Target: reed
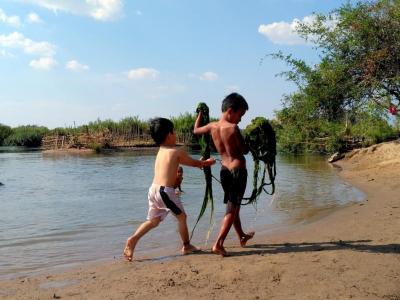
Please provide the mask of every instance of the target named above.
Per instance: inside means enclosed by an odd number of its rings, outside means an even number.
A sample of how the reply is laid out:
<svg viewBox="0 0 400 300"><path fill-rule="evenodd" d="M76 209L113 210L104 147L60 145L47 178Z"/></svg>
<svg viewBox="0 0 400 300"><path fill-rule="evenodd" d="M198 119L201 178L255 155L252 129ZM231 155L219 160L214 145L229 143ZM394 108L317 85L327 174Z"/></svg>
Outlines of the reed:
<svg viewBox="0 0 400 300"><path fill-rule="evenodd" d="M177 142L180 143L188 145L197 144L198 140L197 137L195 137L193 133L194 125L196 119L196 115L187 112L185 113L180 115L176 117L172 117L170 118L174 125L174 127L177 137Z"/></svg>

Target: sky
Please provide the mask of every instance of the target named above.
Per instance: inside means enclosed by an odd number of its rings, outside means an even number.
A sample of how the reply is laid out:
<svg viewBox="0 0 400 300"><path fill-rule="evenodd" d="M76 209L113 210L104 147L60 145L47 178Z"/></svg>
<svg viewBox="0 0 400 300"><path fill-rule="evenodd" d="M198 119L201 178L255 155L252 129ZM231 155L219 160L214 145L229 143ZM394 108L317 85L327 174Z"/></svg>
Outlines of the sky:
<svg viewBox="0 0 400 300"><path fill-rule="evenodd" d="M279 51L303 59L312 64L318 63L318 55L312 45L304 43L293 30L298 20L305 21L312 20L312 13L316 12L325 14L342 5L346 1L320 0L205 0L199 1L164 0L0 0L0 123L15 127L21 125L41 125L49 128L78 126L99 119L111 119L117 121L129 116L137 116L144 121L157 116L168 118L188 112L193 113L199 102L205 102L210 108L210 116L219 117L221 113L221 100L232 91L243 95L249 104L249 109L239 126L246 126L254 117L261 116L272 119L275 111L280 109L282 96L295 91L295 86L276 74L289 69L286 65L266 55Z"/></svg>

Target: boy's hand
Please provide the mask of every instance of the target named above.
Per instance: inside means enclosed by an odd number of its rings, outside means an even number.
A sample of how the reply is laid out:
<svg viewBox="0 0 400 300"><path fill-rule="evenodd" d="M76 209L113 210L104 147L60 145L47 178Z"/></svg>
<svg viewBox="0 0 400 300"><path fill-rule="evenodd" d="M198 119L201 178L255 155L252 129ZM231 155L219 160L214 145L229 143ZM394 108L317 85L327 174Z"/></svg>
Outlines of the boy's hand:
<svg viewBox="0 0 400 300"><path fill-rule="evenodd" d="M213 165L217 162L216 161L214 158L210 158L206 160L203 160L203 166L206 167Z"/></svg>

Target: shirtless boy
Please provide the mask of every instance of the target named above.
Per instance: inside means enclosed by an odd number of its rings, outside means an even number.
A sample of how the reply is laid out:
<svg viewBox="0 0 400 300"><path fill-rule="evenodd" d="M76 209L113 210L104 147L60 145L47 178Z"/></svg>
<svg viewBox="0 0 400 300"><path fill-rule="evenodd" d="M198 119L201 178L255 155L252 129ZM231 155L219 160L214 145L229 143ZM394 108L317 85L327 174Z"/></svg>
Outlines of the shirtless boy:
<svg viewBox="0 0 400 300"><path fill-rule="evenodd" d="M140 238L152 229L158 226L165 218L171 210L178 222L178 230L183 243L182 254L187 254L198 249L190 244L188 229L186 221L187 217L181 202L176 196L174 186L177 174L177 169L180 164L188 166L200 168L213 165L216 160L212 158L205 160L196 160L192 158L183 150L176 148L176 135L171 121L164 118L156 118L150 122L150 132L152 137L156 144L160 146L155 163L155 171L152 185L150 186L148 194L149 207L147 220L141 224L134 234L127 239L124 251L124 256L130 261L132 261L134 250Z"/></svg>
<svg viewBox="0 0 400 300"><path fill-rule="evenodd" d="M224 192L224 201L227 205L226 212L216 241L212 248L212 252L227 257L227 253L223 245L232 224L239 238L240 244L243 248L246 244L246 242L254 236L254 232L245 233L242 228L239 212L242 199L246 188L247 178L247 174L246 163L244 155L249 151L244 142L243 138L237 125L241 120L242 117L248 109L248 105L245 99L240 95L236 93L232 93L225 98L222 103L222 114L219 121L200 126L202 119L201 111L195 121L194 134L203 134L210 133L214 142L216 149L221 154L222 165L220 173L221 182Z"/></svg>

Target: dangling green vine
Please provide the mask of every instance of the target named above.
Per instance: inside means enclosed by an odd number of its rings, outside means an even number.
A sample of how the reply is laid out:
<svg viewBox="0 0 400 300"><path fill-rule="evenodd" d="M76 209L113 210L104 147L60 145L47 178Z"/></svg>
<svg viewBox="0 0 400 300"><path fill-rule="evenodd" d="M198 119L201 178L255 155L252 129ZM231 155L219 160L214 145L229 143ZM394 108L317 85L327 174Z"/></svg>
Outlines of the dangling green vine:
<svg viewBox="0 0 400 300"><path fill-rule="evenodd" d="M213 225L214 205L212 189L212 178L211 167L204 167L203 169L205 177L206 182L206 186L204 198L202 206L199 215L191 233L191 239L195 229L198 223L205 212L208 204L212 205L211 206L210 221L210 226ZM211 147L210 142L211 144L210 135L208 134L202 134L199 139L199 143L201 148L201 156L205 159L210 158ZM202 115L202 121L200 125L201 127L209 123L209 110L208 106L204 103L199 103L196 111L197 115L200 111Z"/></svg>
<svg viewBox="0 0 400 300"><path fill-rule="evenodd" d="M275 132L266 118L258 117L251 121L251 123L244 129L244 137L246 145L248 146L253 157L254 162L253 183L253 189L250 197L243 199L248 201L241 205L255 204L259 196L263 191L270 195L274 194L275 190L276 163L275 159L276 155L276 139ZM263 168L260 184L258 184L260 168L260 162L264 162L264 170ZM269 176L269 183L265 183L265 179L267 171ZM269 185L271 186L271 191L267 191L265 187Z"/></svg>

